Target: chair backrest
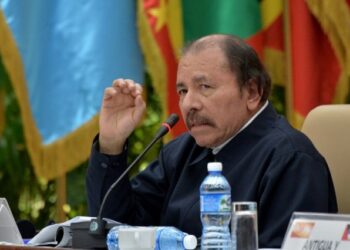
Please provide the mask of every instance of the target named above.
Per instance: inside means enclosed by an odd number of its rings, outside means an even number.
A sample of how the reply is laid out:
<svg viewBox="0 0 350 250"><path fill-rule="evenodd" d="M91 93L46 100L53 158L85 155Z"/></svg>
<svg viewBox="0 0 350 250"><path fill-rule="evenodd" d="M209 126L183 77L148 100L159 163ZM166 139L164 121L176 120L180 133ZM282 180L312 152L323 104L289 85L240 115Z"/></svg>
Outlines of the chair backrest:
<svg viewBox="0 0 350 250"><path fill-rule="evenodd" d="M332 176L336 191L339 213L350 213L350 133L350 104L335 104L333 105L326 105L318 106L309 113L305 119L303 126L301 130L308 136L319 151L325 158L329 166Z"/></svg>

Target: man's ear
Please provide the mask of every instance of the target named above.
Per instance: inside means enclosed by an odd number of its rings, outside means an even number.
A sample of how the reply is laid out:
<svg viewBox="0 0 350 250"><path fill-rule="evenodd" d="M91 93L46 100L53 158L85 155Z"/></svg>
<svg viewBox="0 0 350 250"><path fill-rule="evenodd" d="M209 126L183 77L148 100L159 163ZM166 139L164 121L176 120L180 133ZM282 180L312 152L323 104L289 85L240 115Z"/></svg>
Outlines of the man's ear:
<svg viewBox="0 0 350 250"><path fill-rule="evenodd" d="M253 111L254 111L259 108L261 97L261 93L259 93L258 85L257 84L255 79L250 79L245 87L246 91L247 99L247 106L248 110Z"/></svg>

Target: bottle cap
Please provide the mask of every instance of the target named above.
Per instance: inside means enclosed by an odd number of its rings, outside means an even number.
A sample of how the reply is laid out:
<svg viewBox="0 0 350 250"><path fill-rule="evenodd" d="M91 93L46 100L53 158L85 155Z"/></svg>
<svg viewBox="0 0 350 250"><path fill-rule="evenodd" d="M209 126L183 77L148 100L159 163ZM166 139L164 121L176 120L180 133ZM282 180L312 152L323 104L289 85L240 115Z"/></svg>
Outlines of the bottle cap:
<svg viewBox="0 0 350 250"><path fill-rule="evenodd" d="M184 243L184 248L187 249L195 249L197 245L197 238L193 235L186 235L184 238L183 245Z"/></svg>
<svg viewBox="0 0 350 250"><path fill-rule="evenodd" d="M214 171L222 171L222 163L220 162L209 162L207 166L209 172Z"/></svg>

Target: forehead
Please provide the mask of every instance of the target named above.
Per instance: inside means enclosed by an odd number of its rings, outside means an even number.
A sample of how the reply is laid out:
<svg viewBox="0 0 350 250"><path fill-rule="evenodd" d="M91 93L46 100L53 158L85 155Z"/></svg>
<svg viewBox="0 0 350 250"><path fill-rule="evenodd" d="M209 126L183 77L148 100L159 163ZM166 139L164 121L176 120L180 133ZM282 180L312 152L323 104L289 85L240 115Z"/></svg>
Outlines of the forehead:
<svg viewBox="0 0 350 250"><path fill-rule="evenodd" d="M223 52L220 48L215 47L213 48L208 48L201 50L189 51L181 58L179 62L177 75L178 81L182 81L189 77L194 78L200 78L212 76L217 76L221 74L230 75L234 75L231 71L229 65L225 56Z"/></svg>
<svg viewBox="0 0 350 250"><path fill-rule="evenodd" d="M198 52L192 53L188 53L180 59L177 75L176 87L177 89L194 84L193 86L205 82L206 84L210 83L214 86L218 86L229 85L237 80L236 74L232 72L227 62L223 52L219 49L207 49Z"/></svg>
<svg viewBox="0 0 350 250"><path fill-rule="evenodd" d="M190 51L183 56L182 57L179 62L178 71L178 76L182 74L182 73L186 74L191 73L195 74L198 71L209 72L213 73L218 71L225 72L230 72L230 68L226 58L222 50L218 48L209 48L198 51Z"/></svg>
<svg viewBox="0 0 350 250"><path fill-rule="evenodd" d="M224 53L222 49L218 47L205 47L207 48L188 50L180 59L180 64L186 62L190 60L193 61L207 59L214 59L209 61L204 61L207 62L211 62L217 64L227 65L228 63Z"/></svg>

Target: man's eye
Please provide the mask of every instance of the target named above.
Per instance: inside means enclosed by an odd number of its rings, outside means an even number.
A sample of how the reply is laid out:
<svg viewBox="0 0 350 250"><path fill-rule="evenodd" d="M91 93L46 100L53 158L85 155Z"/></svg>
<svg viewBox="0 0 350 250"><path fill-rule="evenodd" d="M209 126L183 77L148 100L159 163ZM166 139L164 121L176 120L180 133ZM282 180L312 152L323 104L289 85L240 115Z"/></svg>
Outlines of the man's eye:
<svg viewBox="0 0 350 250"><path fill-rule="evenodd" d="M177 91L178 95L183 95L187 93L187 90L185 89L180 89Z"/></svg>
<svg viewBox="0 0 350 250"><path fill-rule="evenodd" d="M203 89L207 89L211 88L211 86L207 84L202 84L199 86Z"/></svg>

